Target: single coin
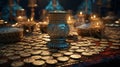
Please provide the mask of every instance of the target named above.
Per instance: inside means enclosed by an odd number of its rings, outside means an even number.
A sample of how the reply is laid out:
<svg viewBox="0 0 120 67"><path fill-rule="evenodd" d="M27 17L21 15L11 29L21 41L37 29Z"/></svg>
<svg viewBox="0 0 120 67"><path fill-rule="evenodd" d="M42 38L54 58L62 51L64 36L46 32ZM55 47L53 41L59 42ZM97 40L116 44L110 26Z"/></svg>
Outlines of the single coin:
<svg viewBox="0 0 120 67"><path fill-rule="evenodd" d="M60 57L64 55L61 53L53 53L52 56L55 57Z"/></svg>
<svg viewBox="0 0 120 67"><path fill-rule="evenodd" d="M79 49L75 50L76 52L80 53L84 51L84 49Z"/></svg>
<svg viewBox="0 0 120 67"><path fill-rule="evenodd" d="M46 56L46 55L50 55L51 53L48 51L42 51L41 55Z"/></svg>
<svg viewBox="0 0 120 67"><path fill-rule="evenodd" d="M25 48L15 48L13 49L17 51L21 51Z"/></svg>
<svg viewBox="0 0 120 67"><path fill-rule="evenodd" d="M68 61L69 59L69 57L63 56L64 57L59 57L56 59L62 62Z"/></svg>
<svg viewBox="0 0 120 67"><path fill-rule="evenodd" d="M72 52L65 52L64 55L72 55L74 53Z"/></svg>
<svg viewBox="0 0 120 67"><path fill-rule="evenodd" d="M26 63L31 63L35 61L35 59L31 58L25 58L23 61Z"/></svg>
<svg viewBox="0 0 120 67"><path fill-rule="evenodd" d="M112 46L109 48L114 49L119 49L119 46Z"/></svg>
<svg viewBox="0 0 120 67"><path fill-rule="evenodd" d="M29 53L21 53L20 56L23 57L30 57L32 55Z"/></svg>
<svg viewBox="0 0 120 67"><path fill-rule="evenodd" d="M92 56L93 54L89 52L82 52L82 55L87 56Z"/></svg>
<svg viewBox="0 0 120 67"><path fill-rule="evenodd" d="M48 48L46 47L42 47L41 50L48 50Z"/></svg>
<svg viewBox="0 0 120 67"><path fill-rule="evenodd" d="M45 61L41 60L37 60L32 63L32 64L36 66L41 66L45 64Z"/></svg>
<svg viewBox="0 0 120 67"><path fill-rule="evenodd" d="M41 50L35 50L30 53L33 55L37 55L41 54Z"/></svg>
<svg viewBox="0 0 120 67"><path fill-rule="evenodd" d="M70 56L71 58L76 59L80 59L81 57L82 56L78 54L74 54Z"/></svg>
<svg viewBox="0 0 120 67"><path fill-rule="evenodd" d="M53 57L51 56L42 56L41 59L46 60L53 59Z"/></svg>
<svg viewBox="0 0 120 67"><path fill-rule="evenodd" d="M46 63L49 64L56 64L57 62L57 60L53 59L49 59L51 60L46 60Z"/></svg>
<svg viewBox="0 0 120 67"><path fill-rule="evenodd" d="M71 49L79 49L79 47L77 46L71 46L70 50Z"/></svg>
<svg viewBox="0 0 120 67"><path fill-rule="evenodd" d="M100 41L101 44L108 44L110 42L106 41Z"/></svg>
<svg viewBox="0 0 120 67"><path fill-rule="evenodd" d="M3 55L8 57L9 56L13 56L15 54L13 53L3 53L5 54Z"/></svg>
<svg viewBox="0 0 120 67"><path fill-rule="evenodd" d="M39 55L34 55L36 56L31 56L31 58L36 60L41 58L41 56Z"/></svg>

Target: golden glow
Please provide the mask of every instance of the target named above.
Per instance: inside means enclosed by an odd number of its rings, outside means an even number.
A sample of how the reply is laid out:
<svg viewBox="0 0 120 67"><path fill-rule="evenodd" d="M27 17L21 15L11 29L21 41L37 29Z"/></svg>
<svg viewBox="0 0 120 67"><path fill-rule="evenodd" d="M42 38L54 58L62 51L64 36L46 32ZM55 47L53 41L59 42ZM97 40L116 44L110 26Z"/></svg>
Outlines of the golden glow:
<svg viewBox="0 0 120 67"><path fill-rule="evenodd" d="M71 17L69 15L68 20L71 20Z"/></svg>
<svg viewBox="0 0 120 67"><path fill-rule="evenodd" d="M33 21L33 17L29 20Z"/></svg>
<svg viewBox="0 0 120 67"><path fill-rule="evenodd" d="M4 22L6 24L9 22Z"/></svg>
<svg viewBox="0 0 120 67"><path fill-rule="evenodd" d="M19 24L17 23L15 24L13 24L12 27L15 27Z"/></svg>
<svg viewBox="0 0 120 67"><path fill-rule="evenodd" d="M12 26L13 27L15 27L14 23Z"/></svg>
<svg viewBox="0 0 120 67"><path fill-rule="evenodd" d="M26 32L29 32L29 30L26 30Z"/></svg>
<svg viewBox="0 0 120 67"><path fill-rule="evenodd" d="M28 23L30 20L31 19L28 19Z"/></svg>
<svg viewBox="0 0 120 67"><path fill-rule="evenodd" d="M118 24L119 22L120 21L116 21L114 22Z"/></svg>
<svg viewBox="0 0 120 67"><path fill-rule="evenodd" d="M93 18L96 18L96 15L93 15Z"/></svg>
<svg viewBox="0 0 120 67"><path fill-rule="evenodd" d="M17 17L20 18L22 18L22 16Z"/></svg>
<svg viewBox="0 0 120 67"><path fill-rule="evenodd" d="M84 13L80 12L80 16L81 15Z"/></svg>
<svg viewBox="0 0 120 67"><path fill-rule="evenodd" d="M99 23L95 24L98 25L99 25Z"/></svg>

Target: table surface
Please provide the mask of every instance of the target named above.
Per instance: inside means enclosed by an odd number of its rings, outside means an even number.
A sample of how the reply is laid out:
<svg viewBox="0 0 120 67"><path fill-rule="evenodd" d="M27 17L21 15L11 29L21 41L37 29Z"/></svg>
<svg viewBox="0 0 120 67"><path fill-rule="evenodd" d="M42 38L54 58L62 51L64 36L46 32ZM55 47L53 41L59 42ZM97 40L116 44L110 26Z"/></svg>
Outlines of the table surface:
<svg viewBox="0 0 120 67"><path fill-rule="evenodd" d="M88 37L82 37L78 36L78 40L75 40L71 38L71 40L67 40L68 43L70 43L70 47L67 49L61 50L49 49L47 46L47 42L50 41L48 34L35 34L37 35L28 36L24 37L21 41L21 42L14 43L10 44L2 44L4 45L0 47L0 65L6 67L12 66L15 65L20 65L18 64L14 62L16 62L20 63L21 62L24 64L21 64L22 67L30 66L32 66L30 67L39 65L39 63L33 64L35 63L33 62L37 61L41 61L41 60L45 62L42 66L47 67L49 65L50 66L55 65L57 67L66 66L70 66L74 64L84 64L84 66L83 67L98 63L102 62L104 60L117 57L120 56L120 41L118 40L114 40L110 39L108 42L106 39L101 39L101 40L96 38ZM23 60L30 58L34 56L40 56L40 58L39 59L33 58L35 60L28 63ZM57 60L57 63L53 64L48 64L47 61L48 60L50 59L51 56L53 60ZM62 59L58 60L59 57L67 57L68 59L69 60ZM56 56L55 53L57 54L61 54L61 56ZM76 55L72 57L71 57L72 55ZM49 58L43 58L45 57L49 57ZM66 61L61 61L64 60ZM78 57L79 56L81 57Z"/></svg>

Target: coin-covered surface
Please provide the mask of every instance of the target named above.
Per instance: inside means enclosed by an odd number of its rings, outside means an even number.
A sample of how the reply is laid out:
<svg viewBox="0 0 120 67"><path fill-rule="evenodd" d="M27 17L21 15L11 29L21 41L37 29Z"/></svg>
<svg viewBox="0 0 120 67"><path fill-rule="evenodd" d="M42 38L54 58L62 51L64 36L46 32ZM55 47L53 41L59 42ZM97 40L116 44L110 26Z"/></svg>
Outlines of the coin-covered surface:
<svg viewBox="0 0 120 67"><path fill-rule="evenodd" d="M109 54L112 57L120 54L120 43L116 40L111 40L101 39L101 40L96 38L90 37L84 37L78 38L78 40L74 42L75 41L70 41L70 47L67 49L62 50L54 49L50 49L46 46L48 41L49 43L50 41L50 36L47 35L49 34L39 34L41 35L36 35L28 36L24 37L20 42L9 44L1 44L0 42L0 45L3 45L0 48L0 64L3 67L7 65L7 67L9 66L14 67L33 67L38 66L49 67L46 65L56 65L56 67L59 66L57 67L67 66L78 63L83 62L89 61L90 62L98 60L100 58L101 60L105 56L109 57Z"/></svg>

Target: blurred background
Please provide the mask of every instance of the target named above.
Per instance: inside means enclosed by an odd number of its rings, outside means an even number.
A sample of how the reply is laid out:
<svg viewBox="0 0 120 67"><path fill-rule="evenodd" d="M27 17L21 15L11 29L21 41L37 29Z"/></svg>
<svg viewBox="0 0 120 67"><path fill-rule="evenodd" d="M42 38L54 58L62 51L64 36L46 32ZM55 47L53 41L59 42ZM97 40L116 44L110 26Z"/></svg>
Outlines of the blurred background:
<svg viewBox="0 0 120 67"><path fill-rule="evenodd" d="M117 16L119 17L120 15L120 0L88 0L88 6L87 4L88 8L88 10L91 14L91 12L94 13L100 13L101 16L105 16L109 13L107 12L111 12L113 13ZM84 4L86 4L85 1L87 0L59 0L60 3L64 9L65 10L72 10L74 15L75 14L77 13L77 11L82 10L83 10L86 5ZM35 7L35 18L36 20L40 20L40 17L42 13L42 10L46 8L46 7L49 3L50 0L37 0L37 7ZM27 17L30 17L30 8L28 6L28 0L14 0L16 3L18 5L13 7L17 7L13 10L21 9L21 8L25 9ZM10 12L7 12L7 10L10 11L7 9L10 9L6 6L8 6L8 1L10 0L0 0L0 16L2 16L2 19L7 20L7 18L3 17L4 14L4 16L8 13Z"/></svg>

